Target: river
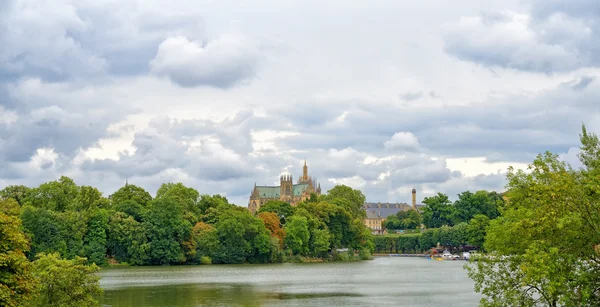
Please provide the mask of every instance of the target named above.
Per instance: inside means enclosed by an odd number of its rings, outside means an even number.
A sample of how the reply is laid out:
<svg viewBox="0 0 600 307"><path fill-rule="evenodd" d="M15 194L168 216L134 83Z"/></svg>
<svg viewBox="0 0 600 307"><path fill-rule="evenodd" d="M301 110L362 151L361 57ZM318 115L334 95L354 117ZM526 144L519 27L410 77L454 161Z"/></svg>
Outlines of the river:
<svg viewBox="0 0 600 307"><path fill-rule="evenodd" d="M465 261L434 261L423 258L377 257L372 261L323 263L250 265L165 266L161 267L111 267L99 271L101 287L105 290L101 300L101 306L307 306L477 306L481 295L473 291L473 281L469 279L463 267Z"/></svg>

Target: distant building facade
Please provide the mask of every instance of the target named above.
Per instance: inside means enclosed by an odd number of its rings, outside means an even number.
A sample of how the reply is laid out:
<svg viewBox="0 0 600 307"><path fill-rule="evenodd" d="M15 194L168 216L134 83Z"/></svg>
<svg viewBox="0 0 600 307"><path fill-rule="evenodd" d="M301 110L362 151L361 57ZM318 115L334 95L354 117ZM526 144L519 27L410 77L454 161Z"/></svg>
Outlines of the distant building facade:
<svg viewBox="0 0 600 307"><path fill-rule="evenodd" d="M255 185L252 191L249 199L248 208L253 214L259 210L261 205L271 200L278 200L287 202L294 206L303 201L309 198L312 193L315 193L317 196L321 194L321 190L320 183L317 183L312 177L308 175L308 168L305 160L303 168L303 174L294 185L292 175L280 175L280 186L259 186Z"/></svg>
<svg viewBox="0 0 600 307"><path fill-rule="evenodd" d="M383 233L383 227L382 225L386 218L392 215L396 215L399 211L406 211L414 209L420 212L422 207L426 205L422 204L416 204L416 189L412 189L412 205L405 203L376 203L368 202L363 205L363 208L366 212L366 217L364 221L365 226L369 227L373 234L379 234Z"/></svg>

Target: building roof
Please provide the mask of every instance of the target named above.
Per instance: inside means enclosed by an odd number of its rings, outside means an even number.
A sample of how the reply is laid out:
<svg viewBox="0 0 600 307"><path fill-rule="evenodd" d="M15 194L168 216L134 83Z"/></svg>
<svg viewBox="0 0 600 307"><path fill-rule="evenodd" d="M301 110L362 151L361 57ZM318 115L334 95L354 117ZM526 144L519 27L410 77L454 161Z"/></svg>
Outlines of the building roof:
<svg viewBox="0 0 600 307"><path fill-rule="evenodd" d="M386 218L389 216L397 214L400 211L407 211L413 208L412 206L406 203L375 203L371 202L371 203L368 202L363 205L363 209L366 210L367 218ZM416 204L417 211L426 205L423 204Z"/></svg>
<svg viewBox="0 0 600 307"><path fill-rule="evenodd" d="M274 198L279 199L280 197L280 186L257 186L258 191L260 199L261 198ZM302 183L300 184L294 184L292 194L293 192L293 196L299 196L308 188L308 184L306 183Z"/></svg>
<svg viewBox="0 0 600 307"><path fill-rule="evenodd" d="M298 184L294 184L293 187L293 195L295 196L299 196L304 193L304 192L308 187L308 183L302 183Z"/></svg>
<svg viewBox="0 0 600 307"><path fill-rule="evenodd" d="M368 208L367 210L366 208L367 218L377 218L381 217L382 218L386 218L389 216L394 215L400 211L402 211L402 208Z"/></svg>

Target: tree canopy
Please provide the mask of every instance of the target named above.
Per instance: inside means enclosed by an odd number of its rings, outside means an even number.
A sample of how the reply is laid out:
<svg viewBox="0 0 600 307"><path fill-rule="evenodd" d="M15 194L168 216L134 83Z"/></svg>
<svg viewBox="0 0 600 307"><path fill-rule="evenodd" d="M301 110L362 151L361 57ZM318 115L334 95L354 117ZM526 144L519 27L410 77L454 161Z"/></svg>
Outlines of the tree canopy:
<svg viewBox="0 0 600 307"><path fill-rule="evenodd" d="M581 144L579 157L585 168L574 170L557 156L549 152L538 155L527 171L510 169L507 175L508 183L506 196L508 201L502 209L500 217L490 222L485 239L485 247L493 256L468 267L470 276L475 280L476 290L483 293L482 303L486 305L555 306L600 306L600 252L598 248L600 241L600 144L596 135L587 133L584 125L580 136Z"/></svg>

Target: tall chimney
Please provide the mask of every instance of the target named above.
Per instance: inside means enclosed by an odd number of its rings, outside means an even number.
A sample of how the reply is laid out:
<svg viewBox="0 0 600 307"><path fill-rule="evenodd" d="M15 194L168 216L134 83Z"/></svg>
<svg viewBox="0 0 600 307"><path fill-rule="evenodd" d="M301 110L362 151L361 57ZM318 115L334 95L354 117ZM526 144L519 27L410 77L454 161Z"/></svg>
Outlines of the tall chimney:
<svg viewBox="0 0 600 307"><path fill-rule="evenodd" d="M416 189L413 188L412 191L412 209L416 210Z"/></svg>

